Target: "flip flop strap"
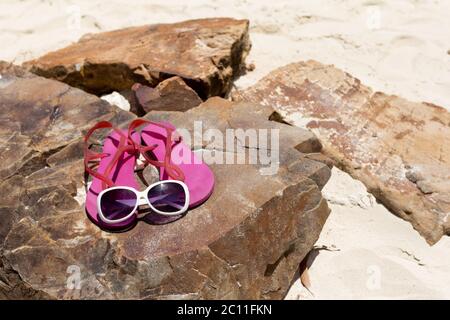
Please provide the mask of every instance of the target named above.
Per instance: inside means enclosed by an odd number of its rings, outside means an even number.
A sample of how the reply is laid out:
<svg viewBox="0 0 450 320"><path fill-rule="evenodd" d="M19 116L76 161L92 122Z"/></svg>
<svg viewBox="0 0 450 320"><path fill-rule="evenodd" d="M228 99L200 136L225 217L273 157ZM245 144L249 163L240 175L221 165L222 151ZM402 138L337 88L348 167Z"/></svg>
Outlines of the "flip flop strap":
<svg viewBox="0 0 450 320"><path fill-rule="evenodd" d="M115 128L110 122L106 121L100 121L90 129L84 137L84 162L85 170L92 176L102 181L102 185L103 189L114 186L116 184L109 177L110 172L114 166L118 161L123 152L135 150L134 146L127 143L128 137L122 133L119 129ZM113 157L106 168L103 174L95 170L89 165L91 161L100 160L111 155L104 153L96 153L89 149L89 139L94 132L99 129L104 129L109 128L115 131L120 135L120 139L118 147Z"/></svg>
<svg viewBox="0 0 450 320"><path fill-rule="evenodd" d="M181 169L176 165L171 163L172 145L173 143L172 136L174 132L174 129L161 123L143 119L135 119L130 123L128 131L128 139L132 141L132 142L144 157L148 163L160 167L164 167L168 175L172 178L176 180L184 181L185 177ZM137 128L145 124L152 124L156 126L160 127L166 130L167 134L165 145L166 150L164 158L164 161L159 161L151 159L147 154L147 152L152 150L157 146L144 146L139 143L134 141L131 137L132 132Z"/></svg>

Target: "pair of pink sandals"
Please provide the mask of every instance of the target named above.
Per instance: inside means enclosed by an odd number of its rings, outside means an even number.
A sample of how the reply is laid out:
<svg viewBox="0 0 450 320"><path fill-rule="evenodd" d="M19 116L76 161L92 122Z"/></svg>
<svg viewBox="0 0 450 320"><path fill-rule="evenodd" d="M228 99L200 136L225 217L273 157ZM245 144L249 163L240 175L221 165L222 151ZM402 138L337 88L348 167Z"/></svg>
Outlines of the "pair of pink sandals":
<svg viewBox="0 0 450 320"><path fill-rule="evenodd" d="M123 229L135 223L140 217L138 207L147 203L152 211L162 215L173 216L181 216L187 209L195 207L206 201L213 192L214 184L214 176L210 168L198 158L176 133L176 128L168 122L154 122L142 119L136 119L130 123L128 131L115 128L110 122L101 121L89 130L84 139L84 162L86 172L92 176L92 182L87 192L85 205L88 216L95 224L104 229ZM144 191L139 192L139 185L135 176L135 167L140 154L144 156L146 162L159 168L159 175L160 181L151 185ZM89 139L95 130L107 128L113 130L105 140L101 154L89 149ZM92 162L96 162L99 166L96 170L91 166ZM145 125L140 132L135 129ZM173 163L176 158L179 163Z"/></svg>

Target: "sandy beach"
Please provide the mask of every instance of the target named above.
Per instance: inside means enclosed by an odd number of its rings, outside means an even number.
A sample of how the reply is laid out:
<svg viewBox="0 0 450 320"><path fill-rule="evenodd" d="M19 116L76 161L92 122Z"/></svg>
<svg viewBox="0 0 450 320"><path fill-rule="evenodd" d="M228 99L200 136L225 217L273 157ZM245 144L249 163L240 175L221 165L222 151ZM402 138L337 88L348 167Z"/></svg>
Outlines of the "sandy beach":
<svg viewBox="0 0 450 320"><path fill-rule="evenodd" d="M311 292L302 287L300 281L296 281L287 296L289 299L450 299L450 260L448 254L450 247L450 239L445 237L431 248L418 234L411 225L393 215L369 194L363 184L334 167L332 177L323 190L324 196L328 201L332 211L322 231L321 236L308 260L310 266Z"/></svg>
<svg viewBox="0 0 450 320"><path fill-rule="evenodd" d="M105 5L104 1L94 0L87 1L39 0L20 1L13 0L0 3L0 43L4 44L0 53L0 59L18 64L77 41L84 34L146 24L172 22L196 18L224 16L250 19L250 35L252 46L247 62L255 65L255 70L238 79L235 90L246 88L274 69L292 62L311 59L335 66L348 72L375 90L398 95L413 101L427 101L450 109L450 21L448 17L450 1L381 1L332 0L288 1L213 1L201 0L189 1L189 5L172 0L130 0L126 2L114 0ZM311 287L309 291L296 279L286 299L389 299L450 298L450 239L446 236L431 248L407 222L393 215L370 195L362 184L338 169L333 169L332 177L322 191L332 210L313 252L309 256Z"/></svg>

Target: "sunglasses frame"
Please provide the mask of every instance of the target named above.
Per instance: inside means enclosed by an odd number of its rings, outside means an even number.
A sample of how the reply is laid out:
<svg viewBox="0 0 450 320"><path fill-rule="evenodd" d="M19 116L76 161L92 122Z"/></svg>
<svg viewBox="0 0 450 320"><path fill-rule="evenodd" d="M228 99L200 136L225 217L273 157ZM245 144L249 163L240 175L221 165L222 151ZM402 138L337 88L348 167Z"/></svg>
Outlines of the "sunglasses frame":
<svg viewBox="0 0 450 320"><path fill-rule="evenodd" d="M140 215L137 212L138 206L146 204L151 208L151 210L159 214L167 216L174 216L179 215L187 211L190 202L189 191L187 186L184 182L177 180L163 180L154 183L150 185L143 191L139 191L131 187L127 186L116 186L105 189L100 192L97 198L97 208L100 219L104 222L108 224L116 224L125 221L129 219L136 213L137 218L141 218L147 214L147 213ZM179 210L175 212L167 212L161 211L155 208L150 202L147 196L149 190L154 187L165 183L174 183L178 184L182 186L185 193L186 198L185 205ZM101 200L103 195L107 192L116 189L124 189L134 192L137 198L136 203L134 208L131 213L124 217L116 220L111 220L105 217L102 211L101 206Z"/></svg>

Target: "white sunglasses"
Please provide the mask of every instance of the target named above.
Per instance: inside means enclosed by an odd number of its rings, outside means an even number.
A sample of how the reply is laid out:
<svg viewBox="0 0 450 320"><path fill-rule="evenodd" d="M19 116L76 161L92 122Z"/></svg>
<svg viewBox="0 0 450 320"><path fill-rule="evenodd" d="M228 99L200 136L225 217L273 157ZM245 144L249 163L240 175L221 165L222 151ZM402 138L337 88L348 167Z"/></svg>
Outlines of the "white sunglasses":
<svg viewBox="0 0 450 320"><path fill-rule="evenodd" d="M107 224L117 224L129 220L135 213L137 218L145 217L146 213L140 215L136 212L140 205L148 204L151 210L159 214L167 216L172 216L179 215L187 211L189 204L189 191L187 186L184 182L176 180L163 180L150 185L144 191L140 192L131 187L125 186L115 186L101 191L97 198L97 207L100 219Z"/></svg>

